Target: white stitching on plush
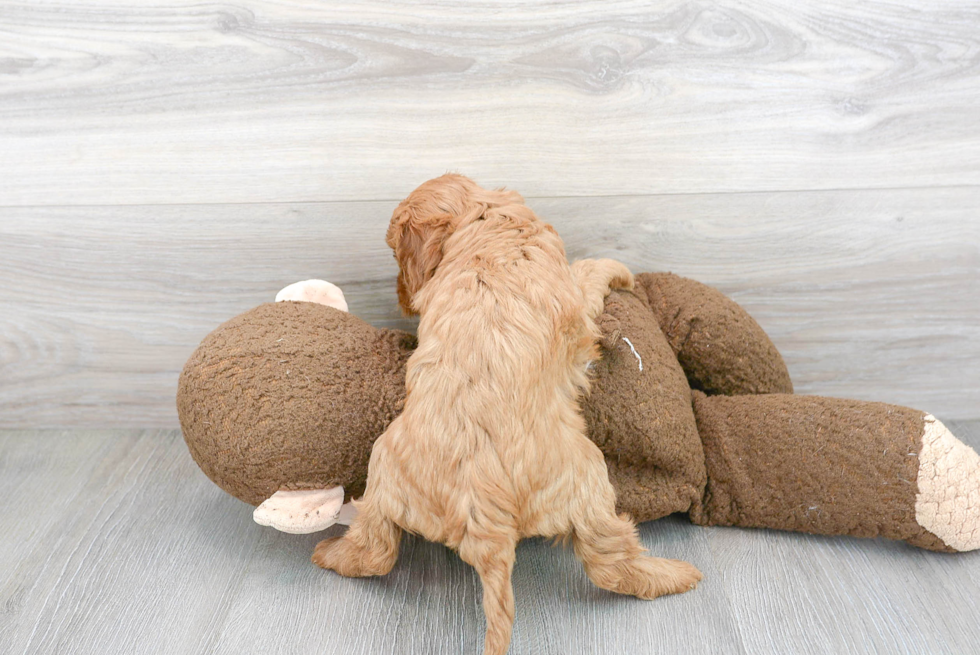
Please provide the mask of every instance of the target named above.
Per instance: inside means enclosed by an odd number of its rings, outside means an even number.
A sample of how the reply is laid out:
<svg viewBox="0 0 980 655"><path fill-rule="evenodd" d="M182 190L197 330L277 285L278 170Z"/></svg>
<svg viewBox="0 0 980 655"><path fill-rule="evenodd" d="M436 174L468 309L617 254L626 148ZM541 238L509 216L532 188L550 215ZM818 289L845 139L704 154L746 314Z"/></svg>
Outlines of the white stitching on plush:
<svg viewBox="0 0 980 655"><path fill-rule="evenodd" d="M622 337L622 340L626 342L629 346L633 354L638 360L639 370L641 373L643 370L643 366L642 359L637 351L629 339L625 337Z"/></svg>

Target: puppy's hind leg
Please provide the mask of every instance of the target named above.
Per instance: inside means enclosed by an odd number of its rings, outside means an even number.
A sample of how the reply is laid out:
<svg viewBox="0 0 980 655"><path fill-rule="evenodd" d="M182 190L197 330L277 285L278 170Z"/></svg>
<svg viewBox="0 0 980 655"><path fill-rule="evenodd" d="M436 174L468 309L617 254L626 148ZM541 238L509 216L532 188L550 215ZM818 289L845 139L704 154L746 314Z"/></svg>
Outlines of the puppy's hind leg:
<svg viewBox="0 0 980 655"><path fill-rule="evenodd" d="M366 499L356 504L358 513L345 535L321 541L316 547L312 557L313 563L322 568L329 569L347 577L360 577L385 575L392 569L397 559L401 536L401 529L389 519L380 514L376 505Z"/></svg>
<svg viewBox="0 0 980 655"><path fill-rule="evenodd" d="M460 557L474 568L480 577L483 590L483 598L482 602L487 624L484 651L484 655L506 655L510 642L514 617L514 599L511 578L514 563L517 540L516 532L491 531L485 530L478 531L469 530L459 546Z"/></svg>
<svg viewBox="0 0 980 655"><path fill-rule="evenodd" d="M588 316L592 319L596 319L602 312L605 299L613 289L632 289L634 285L633 275L625 265L612 259L587 259L577 261L571 265L572 276L576 283L582 291Z"/></svg>
<svg viewBox="0 0 980 655"><path fill-rule="evenodd" d="M402 529L392 521L383 509L384 494L388 493L384 484L390 473L386 469L384 448L375 447L370 464L366 491L361 501L353 501L358 512L344 536L321 541L316 547L311 560L320 567L333 570L342 575L350 577L374 576L387 574L397 561Z"/></svg>
<svg viewBox="0 0 980 655"><path fill-rule="evenodd" d="M573 535L573 544L576 555L582 562L588 576L596 586L618 593L635 596L644 599L652 599L662 595L680 593L693 589L703 576L695 567L686 562L646 556L637 536L635 528L631 521L612 513L599 517L594 517L588 524L576 526Z"/></svg>
<svg viewBox="0 0 980 655"><path fill-rule="evenodd" d="M695 567L686 562L646 556L632 521L615 513L615 493L609 480L602 454L583 434L581 438L586 444L588 463L580 472L586 477L580 487L592 490L592 496L580 500L572 509L570 516L574 549L592 583L604 589L645 599L652 599L665 594L681 593L693 589L703 576Z"/></svg>

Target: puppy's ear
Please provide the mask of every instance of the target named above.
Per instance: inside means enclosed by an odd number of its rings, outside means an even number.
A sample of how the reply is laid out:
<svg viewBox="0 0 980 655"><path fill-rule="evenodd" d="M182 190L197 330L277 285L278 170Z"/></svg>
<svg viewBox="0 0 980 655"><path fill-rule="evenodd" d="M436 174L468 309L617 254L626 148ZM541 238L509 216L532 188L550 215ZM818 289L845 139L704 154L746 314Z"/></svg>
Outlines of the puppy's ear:
<svg viewBox="0 0 980 655"><path fill-rule="evenodd" d="M454 231L456 222L450 214L429 215L419 219L412 211L406 209L400 214L396 213L388 229L386 241L393 250L399 265L398 286L399 303L405 313L410 315L417 314L418 310L413 303L415 296L425 283L431 278L442 259L444 242Z"/></svg>

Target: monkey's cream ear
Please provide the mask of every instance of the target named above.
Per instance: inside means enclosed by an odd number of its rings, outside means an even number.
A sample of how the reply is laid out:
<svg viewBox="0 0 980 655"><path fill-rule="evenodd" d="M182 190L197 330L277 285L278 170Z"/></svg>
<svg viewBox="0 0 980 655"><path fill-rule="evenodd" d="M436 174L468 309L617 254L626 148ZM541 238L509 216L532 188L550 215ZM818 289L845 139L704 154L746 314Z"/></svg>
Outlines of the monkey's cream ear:
<svg viewBox="0 0 980 655"><path fill-rule="evenodd" d="M347 312L348 308L344 295L340 288L333 284L322 280L312 279L291 284L279 291L275 298L276 302L291 301L312 302L329 306Z"/></svg>

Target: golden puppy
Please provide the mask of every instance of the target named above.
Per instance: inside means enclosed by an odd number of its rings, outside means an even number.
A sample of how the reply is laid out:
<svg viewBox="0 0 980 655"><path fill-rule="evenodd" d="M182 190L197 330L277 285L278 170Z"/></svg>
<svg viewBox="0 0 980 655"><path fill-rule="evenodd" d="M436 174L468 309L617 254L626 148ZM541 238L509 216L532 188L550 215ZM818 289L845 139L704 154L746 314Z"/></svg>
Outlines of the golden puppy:
<svg viewBox="0 0 980 655"><path fill-rule="evenodd" d="M372 451L365 495L356 505L358 513L345 536L319 543L312 561L346 576L383 575L395 564L402 529L450 546L480 574L487 625L485 654L505 654L510 640L514 611L511 576L517 542L525 536L569 537L591 580L604 589L648 599L693 588L702 575L688 563L645 556L631 521L615 514L615 498L601 451L587 437L577 400L588 389L587 362L597 356L595 322L610 288L631 288L632 276L626 267L612 260L583 260L569 267L561 239L550 225L538 220L516 192L486 191L464 176L446 175L421 185L395 210L386 239L400 265L398 292L403 309L420 315L418 347L407 363L407 396L403 412L378 439Z"/></svg>

